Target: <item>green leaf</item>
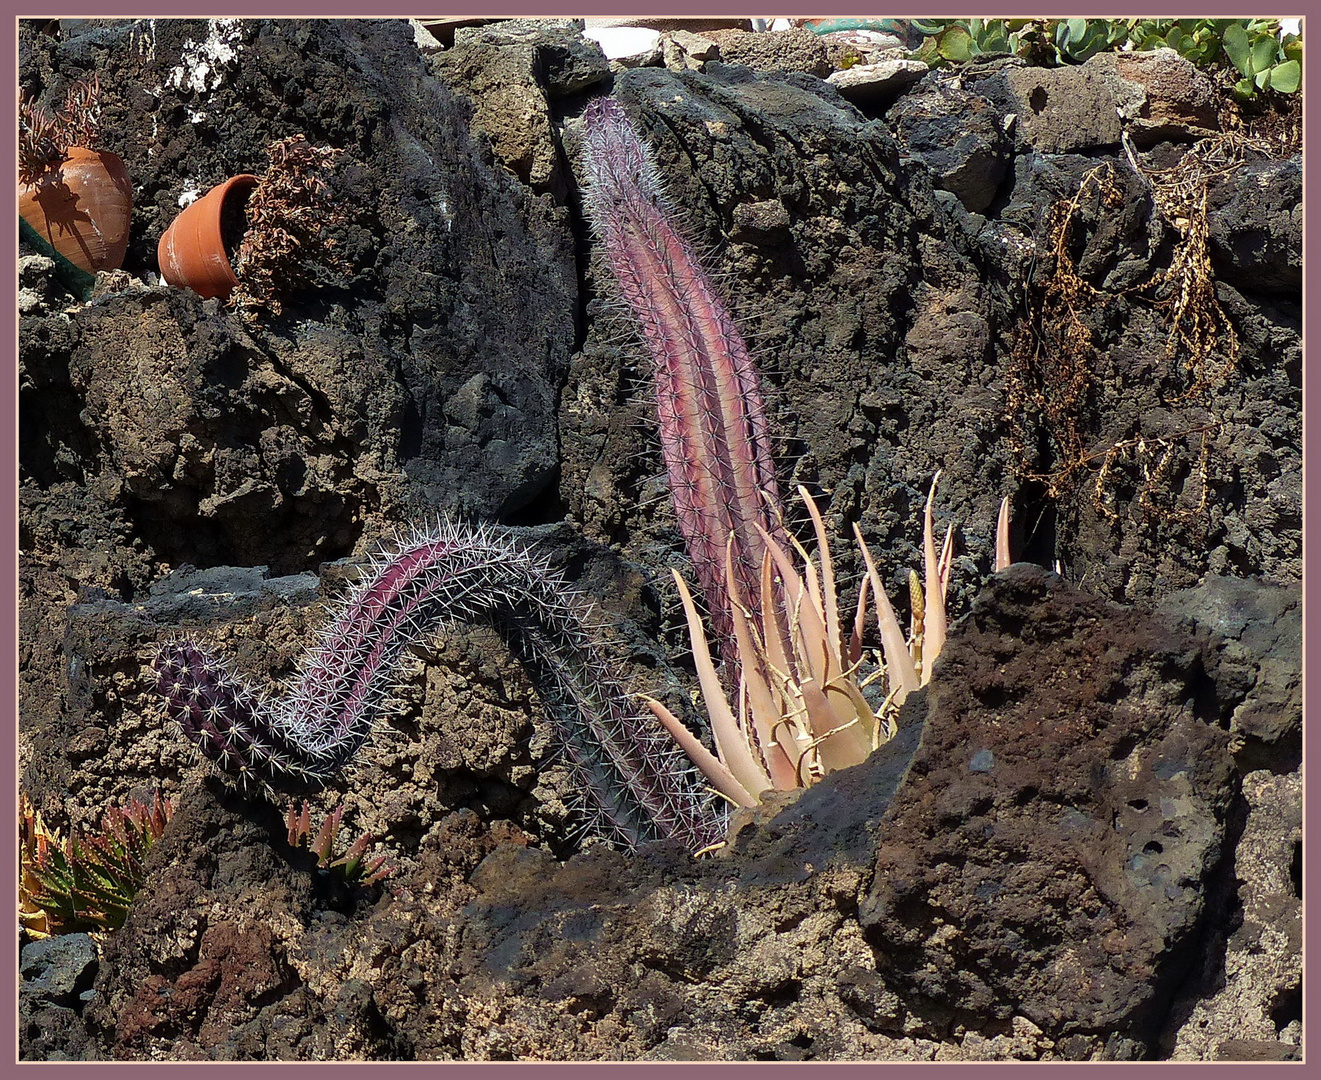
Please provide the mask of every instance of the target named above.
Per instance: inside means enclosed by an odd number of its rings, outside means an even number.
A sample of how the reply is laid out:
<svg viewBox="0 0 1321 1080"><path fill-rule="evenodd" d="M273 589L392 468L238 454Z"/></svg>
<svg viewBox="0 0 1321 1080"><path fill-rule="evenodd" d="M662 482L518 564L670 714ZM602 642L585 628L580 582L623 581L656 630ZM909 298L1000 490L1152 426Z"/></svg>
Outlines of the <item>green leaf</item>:
<svg viewBox="0 0 1321 1080"><path fill-rule="evenodd" d="M1252 69L1254 73L1259 73L1270 68L1279 57L1279 49L1278 42L1272 37L1263 37L1253 43L1251 53Z"/></svg>
<svg viewBox="0 0 1321 1080"><path fill-rule="evenodd" d="M956 25L948 27L937 36L937 49L940 55L950 61L961 62L969 60L974 54L975 45L969 31L961 26Z"/></svg>
<svg viewBox="0 0 1321 1080"><path fill-rule="evenodd" d="M919 48L909 54L910 58L919 60L935 68L944 62L938 51L937 40L934 36L925 38Z"/></svg>
<svg viewBox="0 0 1321 1080"><path fill-rule="evenodd" d="M1224 49L1231 62L1243 76L1248 76L1252 75L1251 60L1251 51L1246 32L1240 24L1234 23L1225 30L1222 39Z"/></svg>
<svg viewBox="0 0 1321 1080"><path fill-rule="evenodd" d="M936 20L914 20L909 24L919 33L928 37L936 35L946 28L948 20Z"/></svg>
<svg viewBox="0 0 1321 1080"><path fill-rule="evenodd" d="M1290 60L1270 69L1270 88L1282 93L1295 93L1299 88L1301 81L1301 64L1296 60Z"/></svg>
<svg viewBox="0 0 1321 1080"><path fill-rule="evenodd" d="M1247 100L1252 98L1255 94L1256 87L1251 76L1238 81L1234 86L1232 90L1233 94L1240 100Z"/></svg>
<svg viewBox="0 0 1321 1080"><path fill-rule="evenodd" d="M1192 46L1192 40L1181 27L1176 27L1170 31L1166 38L1166 44L1177 51L1181 55L1186 55Z"/></svg>
<svg viewBox="0 0 1321 1080"><path fill-rule="evenodd" d="M984 54L997 54L1009 52L1008 39L1002 25L997 25L988 29L987 33L980 43L980 51Z"/></svg>

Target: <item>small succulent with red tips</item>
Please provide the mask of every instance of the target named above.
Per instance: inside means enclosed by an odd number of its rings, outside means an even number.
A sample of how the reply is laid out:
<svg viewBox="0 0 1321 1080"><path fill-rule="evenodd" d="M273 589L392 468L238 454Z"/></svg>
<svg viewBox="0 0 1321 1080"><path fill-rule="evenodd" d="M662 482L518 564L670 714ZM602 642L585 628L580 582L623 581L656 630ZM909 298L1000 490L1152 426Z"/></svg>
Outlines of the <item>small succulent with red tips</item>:
<svg viewBox="0 0 1321 1080"><path fill-rule="evenodd" d="M363 834L342 853L335 855L334 850L344 811L342 802L328 814L313 837L309 803L304 799L300 810L298 802L291 803L286 815L288 842L292 847L308 849L317 855L319 869L339 874L347 884L365 887L378 883L392 875L393 868L384 854L367 857L367 851L372 841L370 834Z"/></svg>
<svg viewBox="0 0 1321 1080"><path fill-rule="evenodd" d="M25 794L21 797L19 821L20 853L20 922L32 936L41 937L81 931L105 933L122 926L133 899L146 878L143 863L147 851L163 833L174 811L173 804L156 791L150 804L133 799L125 807L106 810L100 831L89 832L71 831L67 839L55 830L48 828Z"/></svg>

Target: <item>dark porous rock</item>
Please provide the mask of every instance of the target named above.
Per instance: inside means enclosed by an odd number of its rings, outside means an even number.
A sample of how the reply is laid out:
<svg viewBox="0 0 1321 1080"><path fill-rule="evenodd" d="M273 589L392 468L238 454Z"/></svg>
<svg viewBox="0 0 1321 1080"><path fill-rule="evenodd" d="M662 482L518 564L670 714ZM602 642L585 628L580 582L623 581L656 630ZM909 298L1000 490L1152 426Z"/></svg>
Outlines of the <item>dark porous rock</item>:
<svg viewBox="0 0 1321 1080"><path fill-rule="evenodd" d="M1187 969L1210 875L1220 858L1233 773L1227 732L1205 722L1193 708L1205 681L1199 644L1161 619L1081 594L1038 567L1019 563L995 578L948 640L928 689L927 718L921 747L884 820L872 885L858 912L884 976L904 992L982 1019L1022 1014L1052 1037L1109 1033L1129 1045L1109 1047L1107 1056L1128 1056L1155 1036L1165 998Z"/></svg>
<svg viewBox="0 0 1321 1080"><path fill-rule="evenodd" d="M523 44L492 45L478 41L431 56L431 63L437 76L471 102L473 136L488 139L495 156L524 183L543 191L563 190L562 167L558 157L546 91L538 77L535 47Z"/></svg>
<svg viewBox="0 0 1321 1080"><path fill-rule="evenodd" d="M57 1005L72 1007L78 1003L79 995L91 987L97 968L97 949L91 938L84 932L57 936L33 942L23 947L20 957L20 994L31 999Z"/></svg>
<svg viewBox="0 0 1321 1080"><path fill-rule="evenodd" d="M610 75L609 64L597 43L583 37L581 20L553 19L516 19L456 30L454 48L430 57L434 72L472 105L472 130L488 139L498 159L534 190L549 193L561 202L567 190L557 130L552 118L551 100L582 92Z"/></svg>
<svg viewBox="0 0 1321 1080"><path fill-rule="evenodd" d="M1025 146L1042 153L1073 153L1117 146L1125 130L1131 133L1136 144L1145 147L1169 138L1185 142L1218 133L1223 97L1210 78L1172 50L1159 50L1149 53L1099 53L1080 66L1045 68L1009 63L970 72L969 88L994 99L1003 111L1015 114L1016 130Z"/></svg>
<svg viewBox="0 0 1321 1080"><path fill-rule="evenodd" d="M1089 64L1051 68L1006 66L981 79L974 75L970 88L996 101L1004 111L1016 116L1015 133L1023 145L1041 153L1054 154L1082 152L1119 145L1123 129L1122 113L1135 110L1143 98L1141 88L1125 83L1099 65Z"/></svg>
<svg viewBox="0 0 1321 1080"><path fill-rule="evenodd" d="M455 34L454 48L480 45L500 47L527 46L535 50L535 69L551 98L575 94L609 77L609 66L599 46L582 35L583 23L579 19L530 18L503 20L483 26L459 28Z"/></svg>
<svg viewBox="0 0 1321 1080"><path fill-rule="evenodd" d="M1264 580L1212 575L1196 588L1177 592L1161 602L1158 609L1170 616L1184 619L1214 634L1216 654L1214 675L1234 730L1247 739L1237 755L1245 771L1268 766L1282 771L1296 767L1302 759L1302 588Z"/></svg>
<svg viewBox="0 0 1321 1080"><path fill-rule="evenodd" d="M832 71L825 44L820 36L806 29L797 28L783 32L769 33L752 33L741 30L726 30L710 31L705 35L719 45L721 60L726 63L748 67L756 71L798 71L824 78Z"/></svg>
<svg viewBox="0 0 1321 1080"><path fill-rule="evenodd" d="M97 946L86 933L76 933L47 938L24 945L19 956L19 1007L18 1024L20 1060L76 1060L87 1056L91 1042L81 1014L98 970Z"/></svg>
<svg viewBox="0 0 1321 1080"><path fill-rule="evenodd" d="M1220 129L1219 114L1223 104L1222 94L1209 75L1173 49L1163 48L1147 52L1099 54L1088 62L1100 68L1113 69L1119 78L1142 87L1144 99L1126 118L1134 122L1134 141L1141 146L1170 138L1187 139L1212 135Z"/></svg>
<svg viewBox="0 0 1321 1080"><path fill-rule="evenodd" d="M47 818L97 826L106 807L123 805L128 798L151 800L154 788L170 794L192 759L193 749L166 723L150 666L162 641L196 636L214 646L221 627L245 626L243 645L222 651L238 671L246 674L289 664L320 619L317 601L323 598L319 578L310 574L268 578L263 567L185 567L157 581L133 604L98 590L90 590L64 612L60 646L65 658L55 696L59 709L27 715L28 751L21 783ZM81 776L75 793L61 794L74 770Z"/></svg>
<svg viewBox="0 0 1321 1080"><path fill-rule="evenodd" d="M1300 1046L1271 1040L1234 1039L1223 1042L1217 1049L1215 1060L1222 1061L1257 1062L1286 1061L1302 1061L1302 1051Z"/></svg>
<svg viewBox="0 0 1321 1080"><path fill-rule="evenodd" d="M1208 182L1207 197L1208 237L1218 275L1248 291L1299 295L1302 283L1302 157L1298 155L1286 160L1254 162L1215 176Z"/></svg>
<svg viewBox="0 0 1321 1080"><path fill-rule="evenodd" d="M1303 1032L1303 783L1299 772L1279 774L1260 769L1243 776L1241 830L1217 905L1220 909L1202 945L1198 965L1178 994L1161 1040L1162 1049L1171 1060L1198 1060L1255 1057L1257 1052L1283 1057L1300 1052Z"/></svg>
<svg viewBox="0 0 1321 1080"><path fill-rule="evenodd" d="M135 606L146 617L164 626L198 622L213 622L218 616L233 617L248 615L273 602L306 603L314 599L320 587L319 579L314 573L271 578L267 567L212 567L201 570L185 565L152 585L145 600ZM85 599L71 614L71 618L89 614L97 607L92 601Z"/></svg>
<svg viewBox="0 0 1321 1080"><path fill-rule="evenodd" d="M18 1017L19 1061L40 1061L87 1060L97 1056L83 1019L73 1008L36 1002L20 995Z"/></svg>
<svg viewBox="0 0 1321 1080"><path fill-rule="evenodd" d="M918 88L901 97L886 115L902 148L922 163L938 187L956 194L967 210L980 213L989 207L1009 170L1011 143L1007 137L1003 114L986 99L963 89L954 78L928 77Z"/></svg>

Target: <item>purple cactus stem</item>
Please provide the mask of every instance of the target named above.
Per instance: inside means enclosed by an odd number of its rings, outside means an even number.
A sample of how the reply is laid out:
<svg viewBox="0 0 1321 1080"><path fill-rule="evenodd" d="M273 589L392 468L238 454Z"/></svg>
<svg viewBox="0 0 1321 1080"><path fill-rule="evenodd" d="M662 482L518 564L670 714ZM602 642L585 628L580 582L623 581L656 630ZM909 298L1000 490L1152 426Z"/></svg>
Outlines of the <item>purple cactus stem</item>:
<svg viewBox="0 0 1321 1080"><path fill-rule="evenodd" d="M637 319L654 362L654 383L661 442L677 519L704 596L729 674L739 669L725 573L727 543L744 603L756 609L764 545L758 526L777 539L784 538L765 407L758 374L743 339L688 242L678 232L665 211L660 181L650 155L618 101L604 97L591 103L585 113L586 208L619 289Z"/></svg>
<svg viewBox="0 0 1321 1080"><path fill-rule="evenodd" d="M488 619L507 632L528 664L547 703L558 738L594 817L591 826L627 847L658 839L676 839L696 850L717 840L724 823L688 762L612 672L585 623L582 606L558 573L504 530L446 523L418 532L378 558L301 660L290 692L278 698L252 690L200 646L187 640L163 645L153 665L168 714L207 760L246 784L291 792L325 784L346 766L366 740L397 681L402 653L449 620Z"/></svg>

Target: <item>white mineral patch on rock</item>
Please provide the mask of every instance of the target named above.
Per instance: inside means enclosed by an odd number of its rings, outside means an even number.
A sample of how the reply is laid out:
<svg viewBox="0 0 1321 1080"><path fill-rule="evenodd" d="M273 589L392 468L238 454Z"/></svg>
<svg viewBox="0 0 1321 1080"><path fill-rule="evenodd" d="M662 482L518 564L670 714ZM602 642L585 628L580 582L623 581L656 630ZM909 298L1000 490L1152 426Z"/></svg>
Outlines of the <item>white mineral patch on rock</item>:
<svg viewBox="0 0 1321 1080"><path fill-rule="evenodd" d="M182 63L171 71L165 85L202 94L213 90L221 84L226 70L236 63L242 47L241 19L208 19L209 33L205 42L186 42L181 54Z"/></svg>

